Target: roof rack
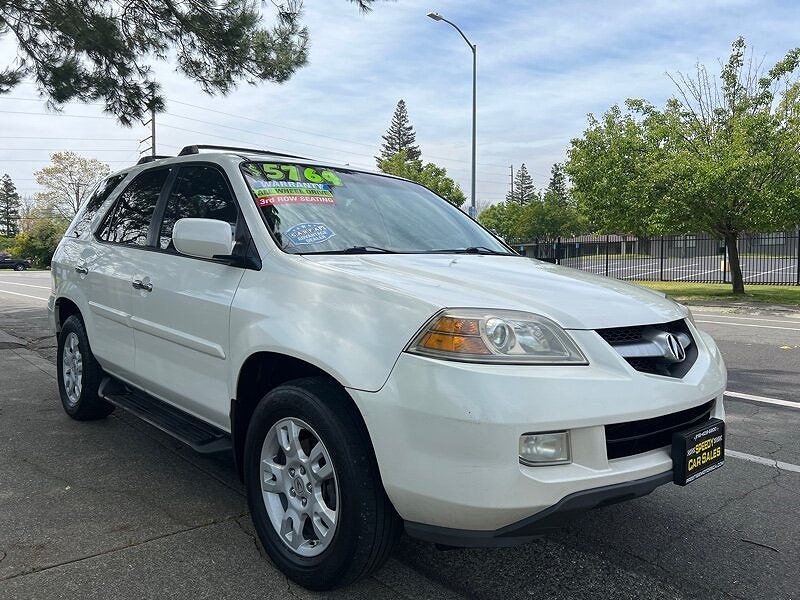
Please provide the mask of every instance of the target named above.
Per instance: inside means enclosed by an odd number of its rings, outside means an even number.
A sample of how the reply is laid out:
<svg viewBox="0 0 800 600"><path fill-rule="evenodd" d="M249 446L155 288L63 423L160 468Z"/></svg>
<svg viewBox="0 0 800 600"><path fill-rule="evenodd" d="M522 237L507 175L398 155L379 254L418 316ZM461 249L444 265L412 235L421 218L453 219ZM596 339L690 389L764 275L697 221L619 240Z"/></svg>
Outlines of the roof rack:
<svg viewBox="0 0 800 600"><path fill-rule="evenodd" d="M278 152L268 150L218 145L189 145L191 146L186 146L179 152L178 156L182 156L198 154L200 149L216 150L220 150L253 154L268 154L278 156L308 160L311 160L306 157L297 155Z"/></svg>
<svg viewBox="0 0 800 600"><path fill-rule="evenodd" d="M149 163L158 160L172 157L165 155L148 155L142 157L138 160L136 164L139 165Z"/></svg>

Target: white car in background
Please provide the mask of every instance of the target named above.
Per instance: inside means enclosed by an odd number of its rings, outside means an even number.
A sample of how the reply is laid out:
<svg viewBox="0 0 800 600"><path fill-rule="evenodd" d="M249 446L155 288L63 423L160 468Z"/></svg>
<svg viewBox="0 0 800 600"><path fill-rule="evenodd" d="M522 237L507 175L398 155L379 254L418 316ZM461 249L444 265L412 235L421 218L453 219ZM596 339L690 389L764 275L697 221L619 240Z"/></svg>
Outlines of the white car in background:
<svg viewBox="0 0 800 600"><path fill-rule="evenodd" d="M120 406L203 452L231 451L244 482L256 533L275 564L300 585L320 591L353 582L383 564L402 529L411 535L447 546L507 545L538 537L579 511L642 495L667 482L685 484L723 465L725 367L713 339L696 328L687 309L659 294L633 285L521 257L469 217L421 185L398 178L276 153L201 146L113 174L98 186L71 225L53 258L50 315L58 337L59 388L64 409L75 420L101 419Z"/></svg>

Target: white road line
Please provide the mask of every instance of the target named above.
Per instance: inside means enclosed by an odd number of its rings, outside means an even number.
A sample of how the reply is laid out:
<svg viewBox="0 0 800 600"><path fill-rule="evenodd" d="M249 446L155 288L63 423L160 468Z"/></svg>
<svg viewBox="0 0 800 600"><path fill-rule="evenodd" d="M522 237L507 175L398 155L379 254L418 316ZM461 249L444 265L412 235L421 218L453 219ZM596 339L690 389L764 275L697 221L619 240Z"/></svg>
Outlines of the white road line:
<svg viewBox="0 0 800 600"><path fill-rule="evenodd" d="M759 464L775 467L781 470L800 473L800 466L775 460L770 458L762 457L728 449L725 449L725 457L731 457Z"/></svg>
<svg viewBox="0 0 800 600"><path fill-rule="evenodd" d="M48 300L47 298L43 298L31 295L14 292L9 291L0 289L0 293L10 294L12 295L30 298L36 299L45 302L49 301Z"/></svg>
<svg viewBox="0 0 800 600"><path fill-rule="evenodd" d="M800 402L794 402L761 396L731 391L724 391L725 396L758 402L793 408L800 409Z"/></svg>
<svg viewBox="0 0 800 600"><path fill-rule="evenodd" d="M800 319L785 318L783 319L769 319L749 317L734 316L710 312L699 312L694 306L692 309L693 314L706 316L716 318L734 319L741 320L767 322L771 322L790 323L800 325Z"/></svg>
<svg viewBox="0 0 800 600"><path fill-rule="evenodd" d="M758 328L764 328L784 330L795 331L800 331L800 328L782 327L778 326L766 325L761 325L746 323L738 323L726 322L703 320L696 319L696 323L721 324L731 326L751 327Z"/></svg>
<svg viewBox="0 0 800 600"><path fill-rule="evenodd" d="M630 273L632 277L637 277L659 272L661 272L661 269L655 269L650 271ZM680 269L687 269L692 267L697 266L697 263L693 263L689 265L683 265L675 267L664 269L663 272ZM633 266L628 268L632 269L630 270L635 270L636 266Z"/></svg>
<svg viewBox="0 0 800 600"><path fill-rule="evenodd" d="M52 288L49 286L45 286L37 285L22 283L8 281L4 281L0 278L0 284L5 284L23 286L50 290Z"/></svg>
<svg viewBox="0 0 800 600"><path fill-rule="evenodd" d="M693 274L675 278L675 281L684 280L686 280L692 277L697 277L710 273L720 271L720 269L718 268L714 268L709 270L697 273L693 273Z"/></svg>
<svg viewBox="0 0 800 600"><path fill-rule="evenodd" d="M758 271L751 275L744 277L743 276L743 280L750 279L756 277L760 275L764 275L778 271L789 269L793 267L793 264L785 267L773 269L768 271Z"/></svg>

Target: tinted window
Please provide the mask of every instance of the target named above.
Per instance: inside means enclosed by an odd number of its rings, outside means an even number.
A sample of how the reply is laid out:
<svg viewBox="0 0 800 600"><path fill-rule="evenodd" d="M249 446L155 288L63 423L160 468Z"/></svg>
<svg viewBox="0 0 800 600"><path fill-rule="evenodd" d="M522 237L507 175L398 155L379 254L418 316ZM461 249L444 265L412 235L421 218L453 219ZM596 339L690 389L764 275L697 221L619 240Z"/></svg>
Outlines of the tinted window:
<svg viewBox="0 0 800 600"><path fill-rule="evenodd" d="M169 173L169 169L159 169L145 172L136 177L133 181L122 193L107 217L99 236L104 241L131 245L142 246L146 245L150 221L161 190Z"/></svg>
<svg viewBox="0 0 800 600"><path fill-rule="evenodd" d="M122 174L110 177L100 182L86 201L76 217L70 229L69 233L77 237L83 234L92 221L97 212L113 191L122 181L128 175Z"/></svg>
<svg viewBox="0 0 800 600"><path fill-rule="evenodd" d="M167 202L159 236L159 242L162 249L173 249L172 240L172 232L176 221L182 218L201 218L222 220L231 224L233 232L237 218L237 209L224 177L217 169L211 167L193 166L181 168Z"/></svg>

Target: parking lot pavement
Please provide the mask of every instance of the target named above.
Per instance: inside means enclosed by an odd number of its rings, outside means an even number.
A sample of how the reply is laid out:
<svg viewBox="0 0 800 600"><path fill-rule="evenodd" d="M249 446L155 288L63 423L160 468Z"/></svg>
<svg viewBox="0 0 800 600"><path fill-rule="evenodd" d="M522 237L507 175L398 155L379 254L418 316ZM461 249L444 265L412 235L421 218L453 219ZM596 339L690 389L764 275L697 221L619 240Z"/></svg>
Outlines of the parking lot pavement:
<svg viewBox="0 0 800 600"><path fill-rule="evenodd" d="M560 264L566 266L621 279L634 280L657 280L663 275L665 281L706 282L723 282L723 266L727 272L724 277L725 281L730 281L730 265L724 262L720 255L709 255L690 257L667 256L663 262L657 257L648 257L636 255L609 257L607 261L604 254L560 259ZM744 255L740 257L744 283L780 283L793 284L798 282L798 265L796 257L781 256L767 257L756 257Z"/></svg>
<svg viewBox="0 0 800 600"><path fill-rule="evenodd" d="M242 490L229 458L197 456L169 437L118 410L105 421L80 423L67 419L57 398L54 364L22 346L25 341L0 332L0 441L3 457L0 461L0 599L78 598L258 598L313 597L290 583L257 550ZM345 598L455 598L460 597L394 559L375 576L332 596Z"/></svg>
<svg viewBox="0 0 800 600"><path fill-rule="evenodd" d="M88 423L71 422L62 412L55 388L52 341L44 338L43 301L0 294L0 382L0 439L4 454L0 464L0 598L286 597L288 585L255 547L240 484L227 457L201 457L155 429L117 410L107 421ZM343 598L407 597L548 598L797 598L800 587L800 525L797 508L800 497L800 379L800 331L793 313L753 314L700 307L694 311L699 326L712 332L724 351L731 376L730 390L787 401L792 407L728 396L728 450L738 453L721 470L684 488L663 485L650 496L588 513L564 531L528 545L514 548L439 551L432 546L403 537L392 561L372 579L334 595ZM291 585L292 595L311 597L307 592Z"/></svg>

